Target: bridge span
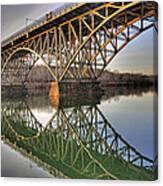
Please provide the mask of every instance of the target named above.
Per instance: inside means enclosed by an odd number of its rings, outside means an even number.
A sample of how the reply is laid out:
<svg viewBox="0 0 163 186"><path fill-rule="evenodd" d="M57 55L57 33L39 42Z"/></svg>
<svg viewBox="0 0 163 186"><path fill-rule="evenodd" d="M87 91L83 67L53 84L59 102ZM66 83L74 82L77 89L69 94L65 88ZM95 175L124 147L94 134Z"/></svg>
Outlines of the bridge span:
<svg viewBox="0 0 163 186"><path fill-rule="evenodd" d="M141 2L135 1L133 2L114 2L92 3L76 3L67 5L62 9L50 12L40 19L36 21L19 32L16 33L4 41L2 43L1 61L2 75L2 82L12 83L13 82L19 82L24 83L30 74L30 72L38 60L41 60L42 62L47 68L49 72L56 82L69 81L93 81L100 77L106 67L116 55L122 49L131 41L143 32L152 27L157 28L157 3L149 1Z"/></svg>

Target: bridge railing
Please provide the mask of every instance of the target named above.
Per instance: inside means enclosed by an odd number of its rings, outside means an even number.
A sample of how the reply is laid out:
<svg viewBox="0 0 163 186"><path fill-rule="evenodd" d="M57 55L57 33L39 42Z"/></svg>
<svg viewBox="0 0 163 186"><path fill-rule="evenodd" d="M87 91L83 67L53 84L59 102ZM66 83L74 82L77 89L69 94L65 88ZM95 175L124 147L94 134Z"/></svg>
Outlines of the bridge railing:
<svg viewBox="0 0 163 186"><path fill-rule="evenodd" d="M16 32L11 36L3 41L2 42L2 46L14 39L15 38L20 36L18 35L24 34L29 31L32 27L39 25L43 22L47 21L47 19L52 18L56 16L58 16L67 10L70 9L78 4L79 3L66 3L62 5L53 10L52 11L37 19L33 19L32 23L29 24L23 28Z"/></svg>

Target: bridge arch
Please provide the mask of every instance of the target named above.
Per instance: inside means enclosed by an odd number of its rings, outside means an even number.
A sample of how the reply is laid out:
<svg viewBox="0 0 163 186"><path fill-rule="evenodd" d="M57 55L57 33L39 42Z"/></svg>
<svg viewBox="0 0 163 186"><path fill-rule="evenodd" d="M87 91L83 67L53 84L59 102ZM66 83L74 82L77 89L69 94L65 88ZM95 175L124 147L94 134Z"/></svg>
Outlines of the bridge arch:
<svg viewBox="0 0 163 186"><path fill-rule="evenodd" d="M104 65L103 68L99 74L98 77L100 77L103 72L106 68L112 61L119 53L120 52L130 43L134 40L139 36L149 29L154 28L155 30L155 28L154 24L150 24L152 25L149 25L145 28L144 29L139 31L136 33L130 38L128 38L128 40L122 44L121 45L117 50L116 52L112 54L108 60ZM121 33L116 36L119 37L117 36L121 34ZM109 41L108 46L110 43ZM97 54L96 58L98 56Z"/></svg>
<svg viewBox="0 0 163 186"><path fill-rule="evenodd" d="M3 72L11 56L22 50L32 53L39 58L43 58L47 68L56 81L60 82L66 80L73 80L77 81L97 79L116 54L132 40L142 32L152 26L157 27L157 3L148 1L146 2L140 2L136 1L122 3L124 2L115 3L113 2L92 4L94 3L80 5L78 8L83 11L80 13L72 15L70 10L68 19L63 19L62 16L58 18L59 20L56 25L56 16L46 21L46 26L43 24L21 33L23 34L18 36L20 37L7 40L2 47L2 72ZM52 72L51 68L54 64L55 69ZM148 21L148 25L144 23ZM119 43L121 43L121 47L119 47ZM134 30L135 35L132 34ZM48 60L44 57L47 56Z"/></svg>
<svg viewBox="0 0 163 186"><path fill-rule="evenodd" d="M143 5L139 4L141 3L136 1L124 6L123 6L116 11L114 13L107 17L102 17L102 21L101 22L97 27L93 28L91 26L87 25L87 29L89 30L90 34L88 34L86 38L77 49L73 56L70 59L61 76L60 77L59 81L63 81L64 77L78 57L81 52L82 51L87 50L87 46L91 45L93 39L97 50L91 51L91 57L87 57L91 69L93 69L95 65L96 66L102 66L101 72L97 77L94 71L94 75L96 80L102 73L106 67L117 54L120 51L131 41L141 34L143 32L152 27L153 27L157 30L157 11L154 7L154 9L150 9L149 6L147 11L143 11ZM133 13L134 17L132 18L128 17L128 19L126 16L129 9L132 13L136 5L141 6L141 13ZM106 52L108 45L112 45L112 50L108 51L113 53L109 55L109 60L105 59L106 55L107 57L107 52ZM105 42L101 41L100 34L103 32L107 37L107 38ZM120 40L122 39L124 40L123 44L119 47L118 46L118 40ZM100 54L101 55L102 61L104 63L100 64L97 60ZM107 25L111 24L110 28L105 25ZM133 30L135 30L135 34L132 34ZM123 18L122 18L123 22L120 17L124 17L124 21ZM135 24L139 23L139 25Z"/></svg>
<svg viewBox="0 0 163 186"><path fill-rule="evenodd" d="M35 64L39 59L41 59L44 65L47 69L48 71L54 79L55 82L57 79L51 68L49 66L46 60L47 59L43 59L45 58L43 57L32 49L27 47L19 47L21 48L17 48L10 54L2 68L2 76L3 74L7 68L7 64L8 65L13 62L11 61L12 57L15 57L13 56L20 52L25 52L29 53L28 52L34 55L35 58L30 70L27 73L25 78L27 78L31 70ZM18 73L21 63L17 68L16 70L15 68L16 72L15 75Z"/></svg>

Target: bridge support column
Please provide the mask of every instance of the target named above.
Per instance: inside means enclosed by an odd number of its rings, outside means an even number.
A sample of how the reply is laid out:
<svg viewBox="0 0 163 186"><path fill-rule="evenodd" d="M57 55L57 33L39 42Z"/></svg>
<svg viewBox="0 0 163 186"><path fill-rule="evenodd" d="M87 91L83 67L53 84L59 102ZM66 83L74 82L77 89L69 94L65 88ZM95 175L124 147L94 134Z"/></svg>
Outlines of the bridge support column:
<svg viewBox="0 0 163 186"><path fill-rule="evenodd" d="M64 82L51 82L50 87L49 96L51 104L53 108L57 109L59 105L61 105L65 107L72 105L72 106L80 104L86 104L99 103L100 100L103 93L102 89L100 87L100 82L98 81L75 81L71 82L66 81Z"/></svg>
<svg viewBox="0 0 163 186"><path fill-rule="evenodd" d="M49 94L50 100L52 107L53 107L57 109L59 104L60 91L59 90L59 83L57 82L51 82L50 85L50 89Z"/></svg>

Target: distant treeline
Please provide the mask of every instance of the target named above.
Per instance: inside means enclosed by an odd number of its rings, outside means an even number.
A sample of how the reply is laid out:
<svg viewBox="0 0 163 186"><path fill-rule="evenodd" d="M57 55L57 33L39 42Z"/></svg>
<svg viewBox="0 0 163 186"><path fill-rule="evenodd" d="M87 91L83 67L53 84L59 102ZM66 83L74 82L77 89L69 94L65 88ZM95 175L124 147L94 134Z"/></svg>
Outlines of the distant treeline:
<svg viewBox="0 0 163 186"><path fill-rule="evenodd" d="M115 85L153 85L153 84L157 85L157 75L146 75L139 73L126 73L112 72L105 70L102 74L102 75L99 79L102 83L106 84Z"/></svg>
<svg viewBox="0 0 163 186"><path fill-rule="evenodd" d="M98 80L105 84L116 85L132 85L130 84L136 85L153 84L157 84L157 76L155 75L146 75L139 73L135 74L131 73L127 73L111 72L107 70L105 70L102 74L100 78ZM28 82L32 83L37 82L41 82L43 83L53 81L53 78L45 66L35 66L32 70L28 78Z"/></svg>
<svg viewBox="0 0 163 186"><path fill-rule="evenodd" d="M28 78L27 81L33 83L37 82L40 83L40 82L44 83L54 81L52 75L51 75L46 67L42 65L38 65L34 67L33 67L29 75L28 74Z"/></svg>

